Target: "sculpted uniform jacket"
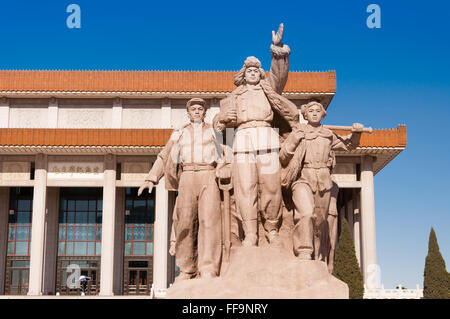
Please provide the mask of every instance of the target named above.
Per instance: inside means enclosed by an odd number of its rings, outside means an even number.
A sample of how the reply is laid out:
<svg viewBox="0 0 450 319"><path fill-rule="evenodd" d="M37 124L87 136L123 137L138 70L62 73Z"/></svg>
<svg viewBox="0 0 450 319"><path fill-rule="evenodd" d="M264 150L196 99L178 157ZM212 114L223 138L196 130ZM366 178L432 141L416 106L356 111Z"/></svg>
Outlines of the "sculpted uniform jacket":
<svg viewBox="0 0 450 319"><path fill-rule="evenodd" d="M178 185L182 170L182 163L194 163L204 162L205 159L212 164L219 162L222 158L223 152L221 145L216 140L215 134L211 124L206 123L202 123L202 138L204 143L208 144L201 154L195 149L195 145L192 145L193 139L195 138L191 132L193 125L190 123L185 125L181 128L173 132L169 140L162 151L158 155L156 160L146 178L155 184L165 175L165 186L167 190L175 191L178 190ZM200 161L196 161L198 155L206 158L200 158ZM205 156L205 152L211 153Z"/></svg>
<svg viewBox="0 0 450 319"><path fill-rule="evenodd" d="M332 186L332 181L330 173L333 163L334 150L343 150L347 151L356 148L359 144L359 140L352 139L352 134L343 137L339 136L330 130L322 126L316 131L310 126L302 123L297 130L293 131L282 145L279 156L282 167L282 186L285 190L291 188L294 182L298 181L302 183L308 184L313 192L320 191L329 191ZM295 134L300 134L301 137L299 141Z"/></svg>
<svg viewBox="0 0 450 319"><path fill-rule="evenodd" d="M225 114L227 110L221 108L220 112L213 120L213 125L218 131L222 131L228 127L237 127L244 123L252 121L264 121L273 127L279 128L281 133L290 131L292 128L297 126L299 122L299 116L297 108L291 101L280 95L287 81L288 75L289 62L288 57L290 53L289 47L285 46L281 47L271 45L272 59L271 67L268 79L261 79L259 85L255 87L256 91L251 93L245 85L241 85L229 94L227 98L234 100L233 105L237 106L237 121L225 124L219 120L220 115ZM254 97L253 101L258 101L253 105L248 105L249 97ZM267 102L270 108L264 107ZM264 101L261 100L261 94L263 97ZM256 92L261 89L261 93Z"/></svg>

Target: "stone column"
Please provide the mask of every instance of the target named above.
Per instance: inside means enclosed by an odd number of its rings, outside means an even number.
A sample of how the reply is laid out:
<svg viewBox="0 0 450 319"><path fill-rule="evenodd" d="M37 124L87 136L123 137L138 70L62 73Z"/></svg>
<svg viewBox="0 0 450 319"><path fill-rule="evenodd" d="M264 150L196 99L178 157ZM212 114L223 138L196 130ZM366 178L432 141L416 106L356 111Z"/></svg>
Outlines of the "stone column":
<svg viewBox="0 0 450 319"><path fill-rule="evenodd" d="M360 222L360 197L357 190L355 189L354 188L352 194L354 211L353 226L353 236L356 255L358 262L361 268L361 253Z"/></svg>
<svg viewBox="0 0 450 319"><path fill-rule="evenodd" d="M153 284L155 297L164 297L167 289L167 273L168 235L168 192L165 188L165 180L163 177L156 186L155 203L155 212L154 235L153 279Z"/></svg>
<svg viewBox="0 0 450 319"><path fill-rule="evenodd" d="M116 212L115 216L116 220L115 223L115 227L114 268L114 278L113 291L115 295L119 295L123 294L123 271L124 261L123 257L124 253L124 231L125 213L124 215L125 207L125 188L116 188L116 206L115 208Z"/></svg>
<svg viewBox="0 0 450 319"><path fill-rule="evenodd" d="M170 245L170 240L172 228L173 218L173 213L176 200L175 192L174 191L170 191L169 193L168 191L168 226L169 232L168 230L168 235L169 247ZM168 260L167 265L167 281L168 285L172 284L174 282L175 278L175 257L174 257L169 254L167 256Z"/></svg>
<svg viewBox="0 0 450 319"><path fill-rule="evenodd" d="M5 279L5 271L7 252L8 228L9 204L9 197L10 187L1 187L0 190L0 295L4 295Z"/></svg>
<svg viewBox="0 0 450 319"><path fill-rule="evenodd" d="M47 187L47 155L43 154L37 154L35 162L35 174L33 198L32 227L31 233L30 256L30 269L29 288L28 295L33 296L42 295L43 285L44 250L45 234L45 222Z"/></svg>
<svg viewBox="0 0 450 319"><path fill-rule="evenodd" d="M112 115L112 128L116 129L120 129L122 126L122 109L123 111L122 99L118 98L115 98L113 102Z"/></svg>
<svg viewBox="0 0 450 319"><path fill-rule="evenodd" d="M172 112L171 105L171 101L169 98L165 98L162 100L161 109L161 127L159 128L170 128L174 127L172 126L171 117L172 119L171 112Z"/></svg>
<svg viewBox="0 0 450 319"><path fill-rule="evenodd" d="M44 294L54 295L56 286L56 268L57 258L58 236L58 226L59 204L59 188L55 187L49 187L47 190L47 199L46 222L46 231L44 253L44 279L43 288Z"/></svg>
<svg viewBox="0 0 450 319"><path fill-rule="evenodd" d="M374 185L373 176L373 158L370 156L363 156L361 166L361 182L362 186L361 191L361 215L362 237L362 262L364 282L367 283L369 268L376 266L376 244L375 221ZM371 289L376 287L367 287Z"/></svg>
<svg viewBox="0 0 450 319"><path fill-rule="evenodd" d="M58 126L58 103L56 98L51 98L49 102L48 113L48 119L47 128L57 128Z"/></svg>
<svg viewBox="0 0 450 319"><path fill-rule="evenodd" d="M9 126L9 121L10 105L9 100L6 98L0 98L0 128L8 128Z"/></svg>
<svg viewBox="0 0 450 319"><path fill-rule="evenodd" d="M354 228L353 203L353 194L351 191L353 190L348 190L352 193L350 193L350 197L346 205L346 209L347 219L351 234L354 239Z"/></svg>
<svg viewBox="0 0 450 319"><path fill-rule="evenodd" d="M104 162L104 177L103 197L102 230L102 240L100 280L100 296L110 296L114 295L113 289L114 269L114 265L115 221L116 184L116 159L114 154L106 154Z"/></svg>

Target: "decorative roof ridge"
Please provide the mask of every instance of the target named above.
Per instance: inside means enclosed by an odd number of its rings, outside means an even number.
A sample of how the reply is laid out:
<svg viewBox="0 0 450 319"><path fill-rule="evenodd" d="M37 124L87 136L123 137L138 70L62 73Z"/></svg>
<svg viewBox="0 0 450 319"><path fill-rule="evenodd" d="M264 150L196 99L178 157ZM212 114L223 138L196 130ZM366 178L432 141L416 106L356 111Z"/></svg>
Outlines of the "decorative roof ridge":
<svg viewBox="0 0 450 319"><path fill-rule="evenodd" d="M0 71L13 72L20 72L24 71L31 72L39 72L43 71L48 72L105 72L193 72L206 73L210 72L214 73L223 72L237 72L240 70L179 70L157 69L49 69L51 68L45 69L6 69L2 68ZM293 70L288 73L320 73L337 72L334 70L317 70L313 71L299 70ZM270 71L266 71L267 74Z"/></svg>

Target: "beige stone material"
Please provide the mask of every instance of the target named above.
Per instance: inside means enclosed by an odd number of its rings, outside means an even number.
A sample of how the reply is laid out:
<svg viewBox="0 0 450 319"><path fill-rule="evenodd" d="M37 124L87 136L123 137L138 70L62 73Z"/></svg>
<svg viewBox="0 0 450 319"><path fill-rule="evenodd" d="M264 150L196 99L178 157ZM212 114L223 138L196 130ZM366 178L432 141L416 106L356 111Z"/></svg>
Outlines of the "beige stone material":
<svg viewBox="0 0 450 319"><path fill-rule="evenodd" d="M30 274L28 295L33 296L37 296L42 295L43 287L44 248L45 242L45 218L46 210L47 188L47 155L43 154L36 154L35 181L33 195L32 224L30 250Z"/></svg>
<svg viewBox="0 0 450 319"><path fill-rule="evenodd" d="M139 189L138 194L148 187L150 192L152 188L164 175L167 190L178 190L178 196L173 216L173 223L174 237L176 238L175 251L177 265L180 267L181 273L177 280L188 279L198 276L207 277L219 276L221 255L221 222L220 195L216 177L216 168L219 168L223 153L221 145L217 141L211 125L204 123L206 108L206 103L203 99L195 98L188 101L187 110L191 123L174 132L163 150L158 156L144 183Z"/></svg>
<svg viewBox="0 0 450 319"><path fill-rule="evenodd" d="M156 186L155 203L155 212L154 235L154 246L153 269L153 284L155 297L160 297L165 295L165 291L167 287L167 264L168 218L167 214L168 210L168 192L166 189L164 176Z"/></svg>
<svg viewBox="0 0 450 319"><path fill-rule="evenodd" d="M295 255L304 260L316 259L326 261L329 255L330 243L330 234L328 222L328 212L330 204L332 186L331 171L333 164L333 150L348 150L358 147L363 126L355 123L352 128L352 134L344 137L339 136L321 125L321 121L326 114L324 107L319 102L312 102L302 106L302 114L309 124L302 124L290 134L284 143L280 151L280 161L284 167L282 179L282 186L292 193L292 200L294 204L294 222L293 241Z"/></svg>
<svg viewBox="0 0 450 319"><path fill-rule="evenodd" d="M116 196L116 187L115 183L116 177L116 156L112 154L106 154L104 164L105 169L104 174L103 201L102 227L101 256L100 296L110 296L114 295L113 287L114 279L114 271L115 251L114 246L115 242L116 216L115 212Z"/></svg>
<svg viewBox="0 0 450 319"><path fill-rule="evenodd" d="M13 181L24 180L29 180L30 178L30 162L10 162L4 161L6 162L2 162L2 170L0 174L0 179L3 180Z"/></svg>
<svg viewBox="0 0 450 319"><path fill-rule="evenodd" d="M283 249L267 247L241 247L232 249L231 262L226 273L217 278L207 279L195 279L187 281L175 282L173 286L168 289L166 297L170 299L195 299L199 298L224 299L325 299L333 298L338 299L348 299L348 288L345 283L332 276L328 272L326 263L319 261L306 261L297 259L289 252Z"/></svg>
<svg viewBox="0 0 450 319"><path fill-rule="evenodd" d="M353 163L338 163L333 169L333 176L337 182L353 182L357 180L356 175L356 165Z"/></svg>
<svg viewBox="0 0 450 319"><path fill-rule="evenodd" d="M150 169L150 163L146 162L123 162L121 168L121 180L124 181L142 181L147 175Z"/></svg>
<svg viewBox="0 0 450 319"><path fill-rule="evenodd" d="M281 189L279 185L280 173L277 157L279 146L279 135L276 129L280 130L282 134L299 124L299 116L297 108L292 102L280 95L287 81L288 73L290 48L282 44L283 30L283 24L281 24L277 33L272 32L272 62L268 79L265 79L265 74L258 59L251 56L246 59L242 68L235 76L234 81L237 88L220 102L220 111L214 119L213 124L217 130L223 131L227 128L237 128L233 144L234 159L232 175L236 205L242 217L242 223L245 236L243 244L247 246L256 245L258 241L257 230L257 221L258 211L263 215L262 220L267 238L271 241L276 241L281 214L281 202L282 198Z"/></svg>
<svg viewBox="0 0 450 319"><path fill-rule="evenodd" d="M360 205L361 209L360 214L361 231L362 239L361 244L363 249L362 258L362 265L364 281L367 285L369 274L369 267L376 267L376 243L375 220L374 184L373 181L373 157L369 156L362 157L361 170L361 180L362 184ZM376 288L369 285L369 288Z"/></svg>

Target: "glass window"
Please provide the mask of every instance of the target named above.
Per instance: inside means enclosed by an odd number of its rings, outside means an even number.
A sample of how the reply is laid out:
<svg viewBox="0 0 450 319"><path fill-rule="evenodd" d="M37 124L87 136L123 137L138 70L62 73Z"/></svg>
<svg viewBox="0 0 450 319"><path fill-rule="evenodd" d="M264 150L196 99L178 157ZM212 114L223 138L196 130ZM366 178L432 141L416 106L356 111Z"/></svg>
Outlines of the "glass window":
<svg viewBox="0 0 450 319"><path fill-rule="evenodd" d="M154 218L155 218L154 214L154 210L149 208L149 212L146 216L146 223L149 224L154 224Z"/></svg>
<svg viewBox="0 0 450 319"><path fill-rule="evenodd" d="M25 211L27 212L19 212L21 211L17 212L17 218L16 223L19 224L29 224L30 222L31 217L30 219L31 212Z"/></svg>
<svg viewBox="0 0 450 319"><path fill-rule="evenodd" d="M68 200L67 210L71 211L75 211L75 200Z"/></svg>
<svg viewBox="0 0 450 319"><path fill-rule="evenodd" d="M66 228L63 226L59 226L59 232L58 239L61 240L65 240L65 232Z"/></svg>
<svg viewBox="0 0 450 319"><path fill-rule="evenodd" d="M88 219L88 224L95 224L96 222L96 213L95 211L93 212L89 212Z"/></svg>
<svg viewBox="0 0 450 319"><path fill-rule="evenodd" d="M82 255L86 255L86 243L88 242L74 242L74 255L78 255L78 256Z"/></svg>
<svg viewBox="0 0 450 319"><path fill-rule="evenodd" d="M67 212L67 224L72 225L76 224L75 223L75 212L73 211L69 211L71 212Z"/></svg>
<svg viewBox="0 0 450 319"><path fill-rule="evenodd" d="M133 242L133 255L145 255L145 242Z"/></svg>
<svg viewBox="0 0 450 319"><path fill-rule="evenodd" d="M91 212L95 212L96 210L96 200L89 200L88 209Z"/></svg>
<svg viewBox="0 0 450 319"><path fill-rule="evenodd" d="M152 245L148 245L153 239L154 208L154 193L149 194L145 193L138 197L137 194L137 188L126 188L125 213L125 254L145 256L143 255L151 255L153 252Z"/></svg>
<svg viewBox="0 0 450 319"><path fill-rule="evenodd" d="M61 198L60 201L60 210L66 210L67 200L65 198Z"/></svg>
<svg viewBox="0 0 450 319"><path fill-rule="evenodd" d="M151 256L153 256L153 244L152 242L148 242L146 243L147 247L146 255Z"/></svg>
<svg viewBox="0 0 450 319"><path fill-rule="evenodd" d="M72 226L68 227L67 228L67 240L69 241L73 241L74 239L74 227Z"/></svg>
<svg viewBox="0 0 450 319"><path fill-rule="evenodd" d="M27 199L19 199L17 202L17 210L20 212L30 212L31 210L31 201Z"/></svg>
<svg viewBox="0 0 450 319"><path fill-rule="evenodd" d="M64 242L59 242L58 245L58 255L64 255L65 253L65 242L63 241Z"/></svg>
<svg viewBox="0 0 450 319"><path fill-rule="evenodd" d="M144 225L145 223L145 212L136 212L135 210L134 215L134 224L137 225Z"/></svg>
<svg viewBox="0 0 450 319"><path fill-rule="evenodd" d="M153 241L153 227L147 227L146 230L146 234L147 232L146 237L147 235L146 240L151 241Z"/></svg>
<svg viewBox="0 0 450 319"><path fill-rule="evenodd" d="M145 240L145 228L143 227L134 227L133 230L133 240Z"/></svg>
<svg viewBox="0 0 450 319"><path fill-rule="evenodd" d="M97 227L96 230L96 240L100 241L102 238L102 234L101 229L102 229L101 227Z"/></svg>
<svg viewBox="0 0 450 319"><path fill-rule="evenodd" d="M29 242L27 241L16 241L16 249L15 254L18 255L28 255L28 246Z"/></svg>
<svg viewBox="0 0 450 319"><path fill-rule="evenodd" d="M134 202L133 209L134 207L134 212L140 212L145 213L146 211L146 200L139 200L135 199Z"/></svg>
<svg viewBox="0 0 450 319"><path fill-rule="evenodd" d="M124 254L127 255L131 255L131 242L127 242L126 244L125 242L125 249Z"/></svg>
<svg viewBox="0 0 450 319"><path fill-rule="evenodd" d="M20 267L24 268L29 267L30 263L28 260L14 260L16 261L12 261L12 267Z"/></svg>
<svg viewBox="0 0 450 319"><path fill-rule="evenodd" d="M93 240L94 242L95 238L95 227L88 227L88 240Z"/></svg>
<svg viewBox="0 0 450 319"><path fill-rule="evenodd" d="M9 227L8 232L8 240L14 240L15 238L15 227Z"/></svg>
<svg viewBox="0 0 450 319"><path fill-rule="evenodd" d="M32 194L33 196L32 188L26 187L12 187L10 190L9 209L8 220L8 255L18 255L25 256L29 255L29 246L31 229L32 213Z"/></svg>
<svg viewBox="0 0 450 319"><path fill-rule="evenodd" d="M62 188L60 193L61 199L61 203L68 203L60 206L59 233L58 237L61 242L58 251L58 255L74 255L79 256L100 254L100 246L97 248L96 242L101 240L101 211L97 211L99 202L98 197L102 197L102 190L95 188Z"/></svg>
<svg viewBox="0 0 450 319"><path fill-rule="evenodd" d="M8 245L8 255L14 255L14 252L15 242L9 242Z"/></svg>
<svg viewBox="0 0 450 319"><path fill-rule="evenodd" d="M77 240L87 240L87 227L75 227L74 239Z"/></svg>
<svg viewBox="0 0 450 319"><path fill-rule="evenodd" d="M66 245L66 255L70 256L73 255L73 242L67 242Z"/></svg>
<svg viewBox="0 0 450 319"><path fill-rule="evenodd" d="M29 227L16 227L16 240L28 240L28 233Z"/></svg>
<svg viewBox="0 0 450 319"><path fill-rule="evenodd" d="M99 199L97 202L97 211L102 211L102 202L103 204L102 199Z"/></svg>
<svg viewBox="0 0 450 319"><path fill-rule="evenodd" d="M96 255L101 255L101 242L96 242Z"/></svg>
<svg viewBox="0 0 450 319"><path fill-rule="evenodd" d="M95 255L95 242L88 242L88 255Z"/></svg>
<svg viewBox="0 0 450 319"><path fill-rule="evenodd" d="M75 220L76 224L87 224L87 220L88 212L86 211L81 212L77 211Z"/></svg>
<svg viewBox="0 0 450 319"><path fill-rule="evenodd" d="M131 233L132 235L132 228L130 227L125 227L125 240L131 240L132 238Z"/></svg>
<svg viewBox="0 0 450 319"><path fill-rule="evenodd" d="M131 199L127 199L126 202L125 206L125 210L132 210L133 206L133 201Z"/></svg>
<svg viewBox="0 0 450 319"><path fill-rule="evenodd" d="M87 200L77 200L76 203L76 208L77 212L84 211L88 211L89 203L89 201Z"/></svg>
<svg viewBox="0 0 450 319"><path fill-rule="evenodd" d="M65 223L66 221L66 212L64 211L60 211L59 214L59 219L58 221L61 225L61 223Z"/></svg>

